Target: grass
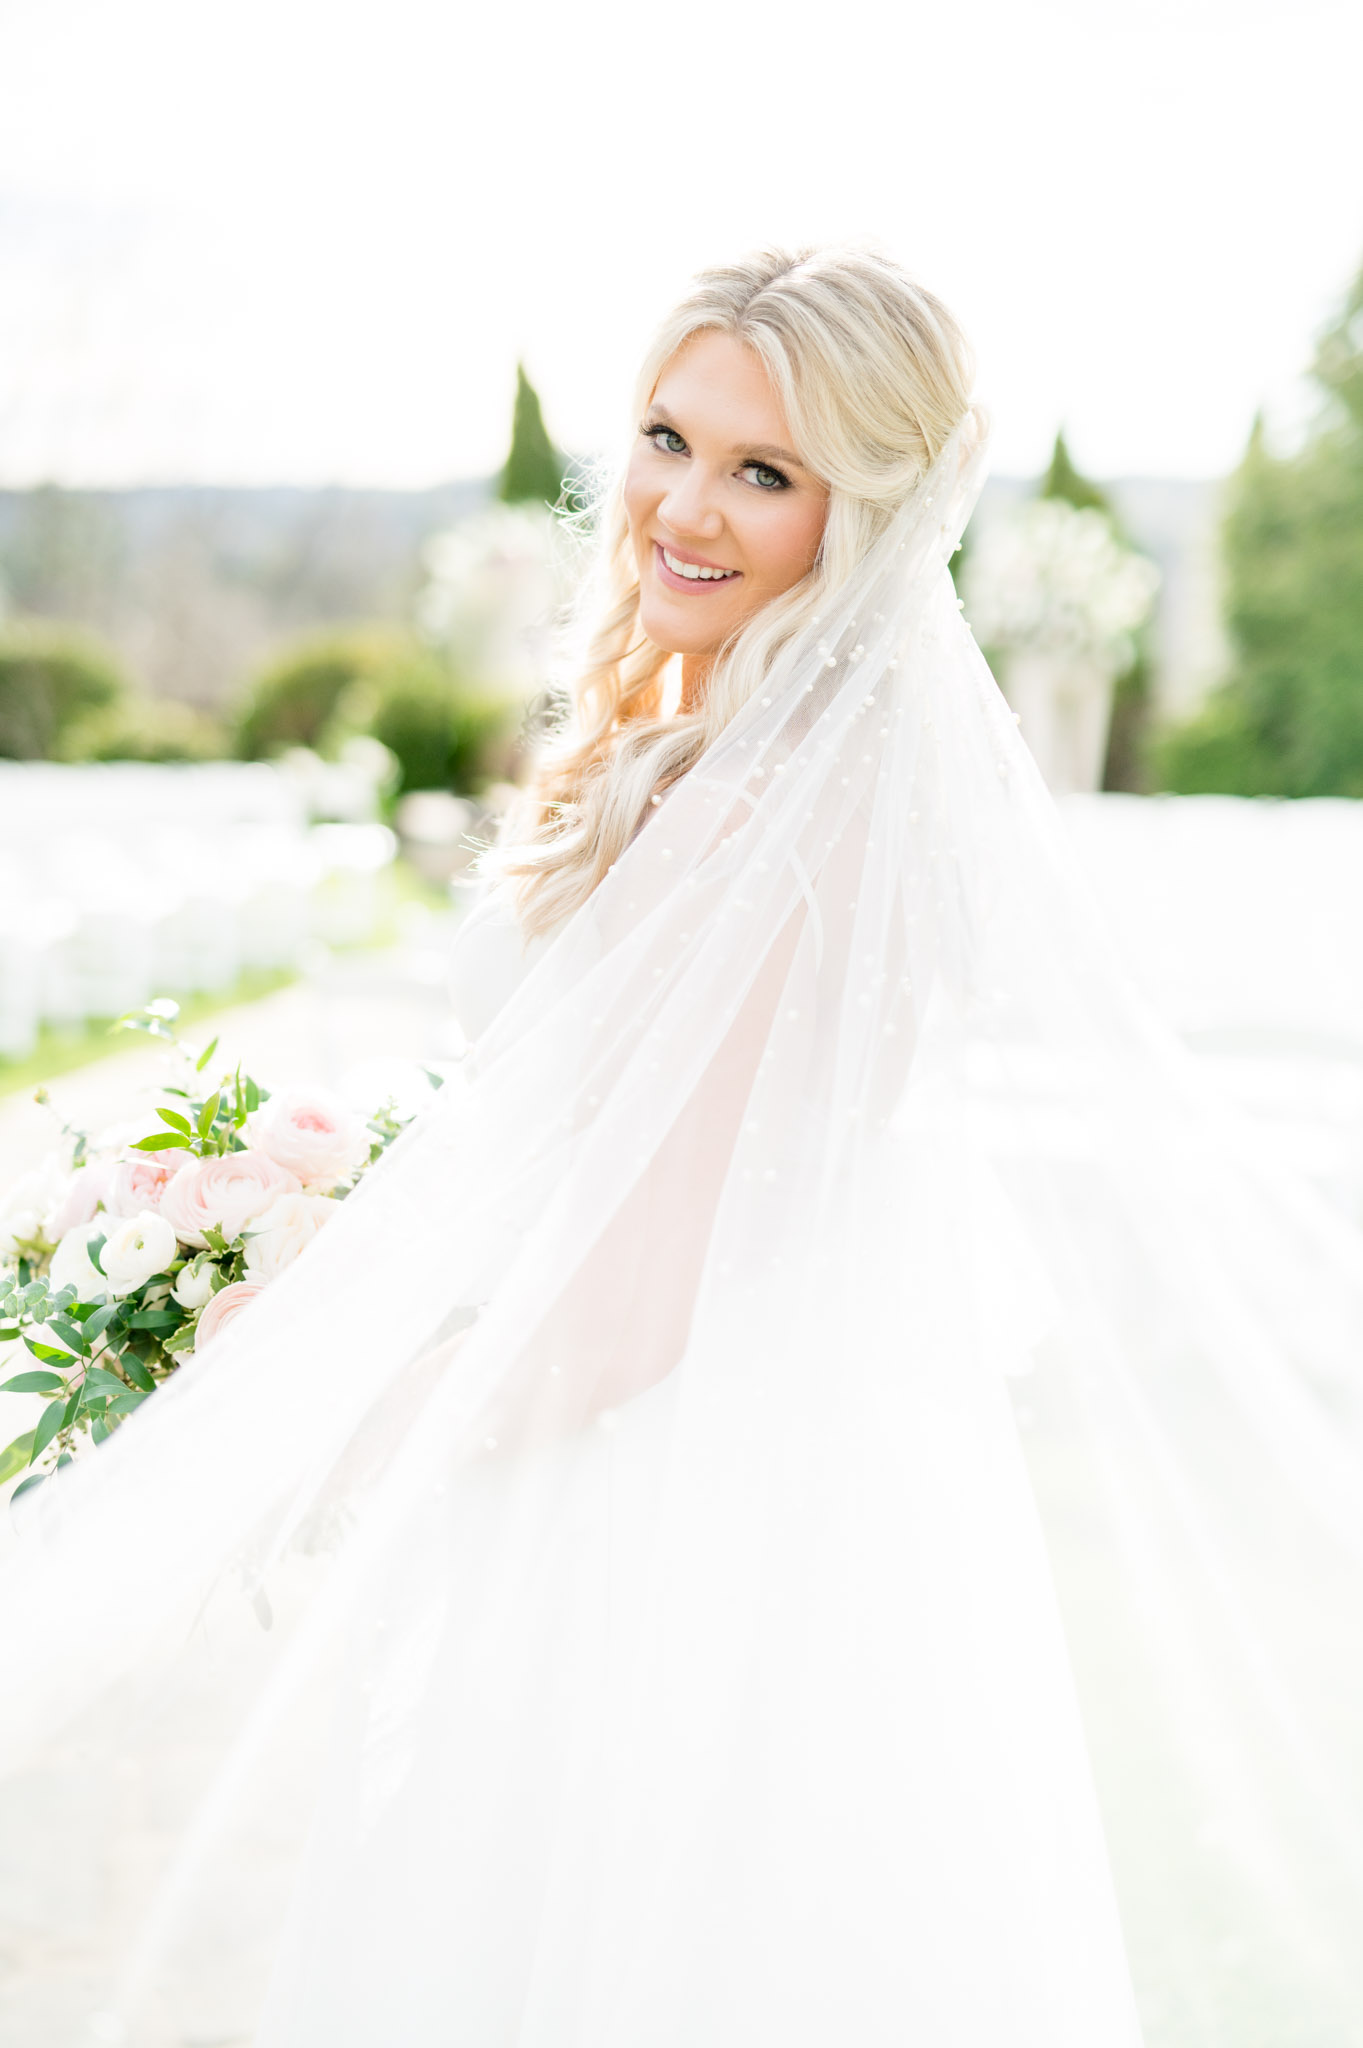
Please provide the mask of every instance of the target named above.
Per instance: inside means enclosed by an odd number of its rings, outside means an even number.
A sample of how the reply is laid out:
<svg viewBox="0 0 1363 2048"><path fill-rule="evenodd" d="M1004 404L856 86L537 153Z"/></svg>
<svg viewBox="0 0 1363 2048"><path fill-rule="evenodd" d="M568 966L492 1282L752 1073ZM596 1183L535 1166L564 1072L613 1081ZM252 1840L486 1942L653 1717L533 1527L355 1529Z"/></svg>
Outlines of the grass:
<svg viewBox="0 0 1363 2048"><path fill-rule="evenodd" d="M147 1042L135 1034L113 1033L111 1020L94 1019L73 1027L42 1026L34 1051L22 1059L0 1059L0 1098L30 1089L101 1058ZM299 979L298 971L291 969L258 969L245 972L225 990L176 998L182 1004L176 1028L191 1027L225 1008L255 1001Z"/></svg>

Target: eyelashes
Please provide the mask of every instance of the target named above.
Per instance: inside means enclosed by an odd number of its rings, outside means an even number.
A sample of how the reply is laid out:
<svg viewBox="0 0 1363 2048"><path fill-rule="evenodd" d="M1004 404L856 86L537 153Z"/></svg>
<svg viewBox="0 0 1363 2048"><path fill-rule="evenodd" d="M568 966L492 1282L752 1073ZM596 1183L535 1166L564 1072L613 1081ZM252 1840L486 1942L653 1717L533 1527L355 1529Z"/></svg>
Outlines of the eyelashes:
<svg viewBox="0 0 1363 2048"><path fill-rule="evenodd" d="M790 478L775 465L754 461L742 465L738 474L750 481L752 488L770 494L791 488ZM639 428L641 437L649 441L662 453L677 455L690 452L684 437L675 429L663 422L645 420Z"/></svg>

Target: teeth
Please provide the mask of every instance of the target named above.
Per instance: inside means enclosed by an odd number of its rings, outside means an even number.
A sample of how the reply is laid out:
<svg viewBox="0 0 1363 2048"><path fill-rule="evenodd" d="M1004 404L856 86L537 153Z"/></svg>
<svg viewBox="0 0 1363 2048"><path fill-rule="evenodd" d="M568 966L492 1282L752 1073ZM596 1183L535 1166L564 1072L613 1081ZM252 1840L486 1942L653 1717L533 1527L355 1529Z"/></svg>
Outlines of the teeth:
<svg viewBox="0 0 1363 2048"><path fill-rule="evenodd" d="M664 546L662 550L665 563L673 573L690 580L725 580L738 572L727 570L709 568L682 562L670 554Z"/></svg>

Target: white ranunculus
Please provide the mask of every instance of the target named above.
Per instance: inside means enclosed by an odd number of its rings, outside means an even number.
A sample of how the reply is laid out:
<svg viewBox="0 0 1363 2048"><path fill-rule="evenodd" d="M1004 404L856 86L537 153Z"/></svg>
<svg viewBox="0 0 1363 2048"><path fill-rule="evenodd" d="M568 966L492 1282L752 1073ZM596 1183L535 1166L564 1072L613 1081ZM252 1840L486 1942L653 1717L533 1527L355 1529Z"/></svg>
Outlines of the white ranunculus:
<svg viewBox="0 0 1363 2048"><path fill-rule="evenodd" d="M332 1095L317 1089L291 1088L273 1095L252 1117L248 1134L252 1142L311 1191L325 1191L346 1180L368 1162L373 1138L364 1119Z"/></svg>
<svg viewBox="0 0 1363 2048"><path fill-rule="evenodd" d="M21 1243L29 1243L44 1234L44 1226L65 1193L70 1178L55 1154L14 1182L0 1203L0 1258L14 1258Z"/></svg>
<svg viewBox="0 0 1363 2048"><path fill-rule="evenodd" d="M206 1262L196 1270L191 1266L185 1267L178 1276L171 1290L173 1297L179 1306L190 1311L200 1308L207 1302L213 1290L214 1267Z"/></svg>
<svg viewBox="0 0 1363 2048"><path fill-rule="evenodd" d="M296 1259L322 1227L342 1206L340 1202L327 1196L299 1194L282 1196L255 1222L247 1239L244 1260L246 1272L267 1282L273 1279Z"/></svg>
<svg viewBox="0 0 1363 2048"><path fill-rule="evenodd" d="M111 1295L123 1296L136 1292L152 1275L164 1271L177 1254L177 1238L171 1224L154 1211L145 1210L136 1216L113 1223L100 1256Z"/></svg>
<svg viewBox="0 0 1363 2048"><path fill-rule="evenodd" d="M91 1300L110 1291L107 1278L90 1260L88 1249L90 1242L107 1232L107 1222L101 1218L75 1225L64 1233L52 1256L48 1276L50 1286L55 1293L65 1286L75 1286L80 1300Z"/></svg>

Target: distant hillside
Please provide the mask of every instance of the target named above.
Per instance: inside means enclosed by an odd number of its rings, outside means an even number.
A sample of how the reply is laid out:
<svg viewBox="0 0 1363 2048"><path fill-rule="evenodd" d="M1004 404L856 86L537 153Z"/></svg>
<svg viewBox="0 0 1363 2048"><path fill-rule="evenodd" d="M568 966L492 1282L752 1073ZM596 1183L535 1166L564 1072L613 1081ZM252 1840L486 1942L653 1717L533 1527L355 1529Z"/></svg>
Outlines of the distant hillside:
<svg viewBox="0 0 1363 2048"><path fill-rule="evenodd" d="M421 577L421 548L429 537L484 502L491 487L486 480L465 480L425 491L289 488L148 487L113 491L0 491L0 585L11 608L83 622L107 634L149 689L207 706L221 705L274 647L302 631L347 619L404 617ZM1130 531L1158 562L1165 577L1157 623L1159 702L1173 710L1197 701L1222 662L1216 578L1217 484L1183 480L1131 479L1107 485ZM996 477L987 486L976 519L985 523L1034 487L1029 481Z"/></svg>

